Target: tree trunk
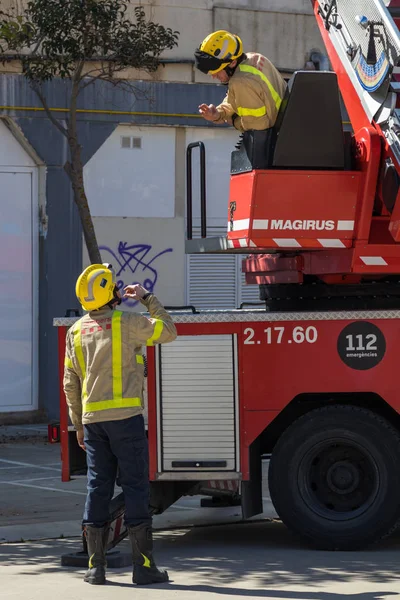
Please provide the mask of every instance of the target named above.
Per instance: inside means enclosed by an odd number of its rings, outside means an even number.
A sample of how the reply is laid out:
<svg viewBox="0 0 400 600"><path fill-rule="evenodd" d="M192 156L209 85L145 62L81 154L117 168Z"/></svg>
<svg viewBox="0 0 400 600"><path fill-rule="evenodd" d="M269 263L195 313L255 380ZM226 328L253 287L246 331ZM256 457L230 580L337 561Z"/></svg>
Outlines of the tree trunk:
<svg viewBox="0 0 400 600"><path fill-rule="evenodd" d="M102 261L97 241L94 227L84 187L83 170L83 166L80 153L80 148L76 141L69 140L70 144L71 157L71 161L65 164L64 168L70 179L72 184L74 196L74 200L78 208L86 245L91 264L101 264Z"/></svg>

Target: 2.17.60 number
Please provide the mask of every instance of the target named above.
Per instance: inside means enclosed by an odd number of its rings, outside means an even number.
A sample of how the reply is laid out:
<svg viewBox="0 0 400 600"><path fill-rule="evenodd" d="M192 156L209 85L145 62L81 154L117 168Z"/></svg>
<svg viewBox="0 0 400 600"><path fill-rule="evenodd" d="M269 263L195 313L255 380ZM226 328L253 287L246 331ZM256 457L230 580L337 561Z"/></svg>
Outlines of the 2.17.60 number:
<svg viewBox="0 0 400 600"><path fill-rule="evenodd" d="M298 344L305 343L303 342L312 344L316 342L318 338L318 332L315 326L305 327L297 326L287 332L285 327L269 327L264 330L265 335L262 340L254 340L255 331L251 328L245 328L244 333L245 337L244 344L258 344L262 343L271 344L275 343L279 344L283 343L287 343L291 344L293 342Z"/></svg>

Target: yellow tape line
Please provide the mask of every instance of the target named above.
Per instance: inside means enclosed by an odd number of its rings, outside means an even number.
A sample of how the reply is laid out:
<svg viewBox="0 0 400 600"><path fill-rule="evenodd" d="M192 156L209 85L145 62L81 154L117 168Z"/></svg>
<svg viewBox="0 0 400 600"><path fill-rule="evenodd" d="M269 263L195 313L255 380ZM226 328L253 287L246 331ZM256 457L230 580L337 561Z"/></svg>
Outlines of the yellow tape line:
<svg viewBox="0 0 400 600"><path fill-rule="evenodd" d="M204 118L200 114L170 113L135 111L114 111L95 109L77 109L77 113L103 114L116 115L146 116L190 118ZM31 107L9 106L0 106L0 110L30 111L37 111L44 112L44 107ZM69 109L63 108L50 108L50 112L69 112Z"/></svg>

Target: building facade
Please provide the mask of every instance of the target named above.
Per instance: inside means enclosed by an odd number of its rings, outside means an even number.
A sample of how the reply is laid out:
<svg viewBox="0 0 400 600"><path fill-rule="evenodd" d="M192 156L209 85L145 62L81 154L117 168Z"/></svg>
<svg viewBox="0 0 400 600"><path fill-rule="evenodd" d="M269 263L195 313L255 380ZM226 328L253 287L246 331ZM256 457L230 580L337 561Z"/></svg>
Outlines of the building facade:
<svg viewBox="0 0 400 600"><path fill-rule="evenodd" d="M86 89L79 100L79 133L85 166L85 185L103 260L114 264L121 285L138 281L154 291L167 306L194 305L198 308L237 308L242 302L258 300L258 289L244 285L239 256L185 256L186 147L190 142L202 140L206 148L208 228L211 233L226 232L230 154L239 136L233 128L208 125L197 113L200 102L219 104L226 90L193 68L193 51L206 35L215 29L230 29L242 37L245 49L266 54L285 76L305 67L315 55L324 51L309 0L150 0L142 3L152 19L180 32L179 46L163 56L163 64L154 76L132 71L124 74L135 80L136 94L98 81ZM52 324L53 318L65 315L68 310L79 309L74 292L75 279L88 261L70 184L63 168L68 156L66 140L49 121L36 97L19 71L19 62L10 60L0 70L0 152L1 260L2 310L0 320L1 381L0 386L0 422L14 417L56 419L58 415L58 390L57 333ZM61 120L65 119L67 83L56 80L47 85L48 102ZM199 231L199 176L198 155L193 155L194 232ZM124 309L137 310L136 304L125 302Z"/></svg>

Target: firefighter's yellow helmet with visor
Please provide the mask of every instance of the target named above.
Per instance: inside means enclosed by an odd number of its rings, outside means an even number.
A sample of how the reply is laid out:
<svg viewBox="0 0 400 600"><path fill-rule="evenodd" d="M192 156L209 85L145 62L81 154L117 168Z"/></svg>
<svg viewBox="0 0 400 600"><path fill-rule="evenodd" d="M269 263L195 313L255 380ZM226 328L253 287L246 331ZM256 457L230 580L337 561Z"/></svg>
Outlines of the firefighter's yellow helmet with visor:
<svg viewBox="0 0 400 600"><path fill-rule="evenodd" d="M75 291L77 298L81 304L83 309L87 311L96 310L103 306L107 305L115 296L116 286L115 274L110 264L106 263L102 264L93 264L86 268L77 279Z"/></svg>
<svg viewBox="0 0 400 600"><path fill-rule="evenodd" d="M212 33L205 38L195 53L196 63L196 67L203 72L210 75L216 74L227 67L230 63L240 57L243 53L243 45L241 39L236 35L224 30L219 30Z"/></svg>

